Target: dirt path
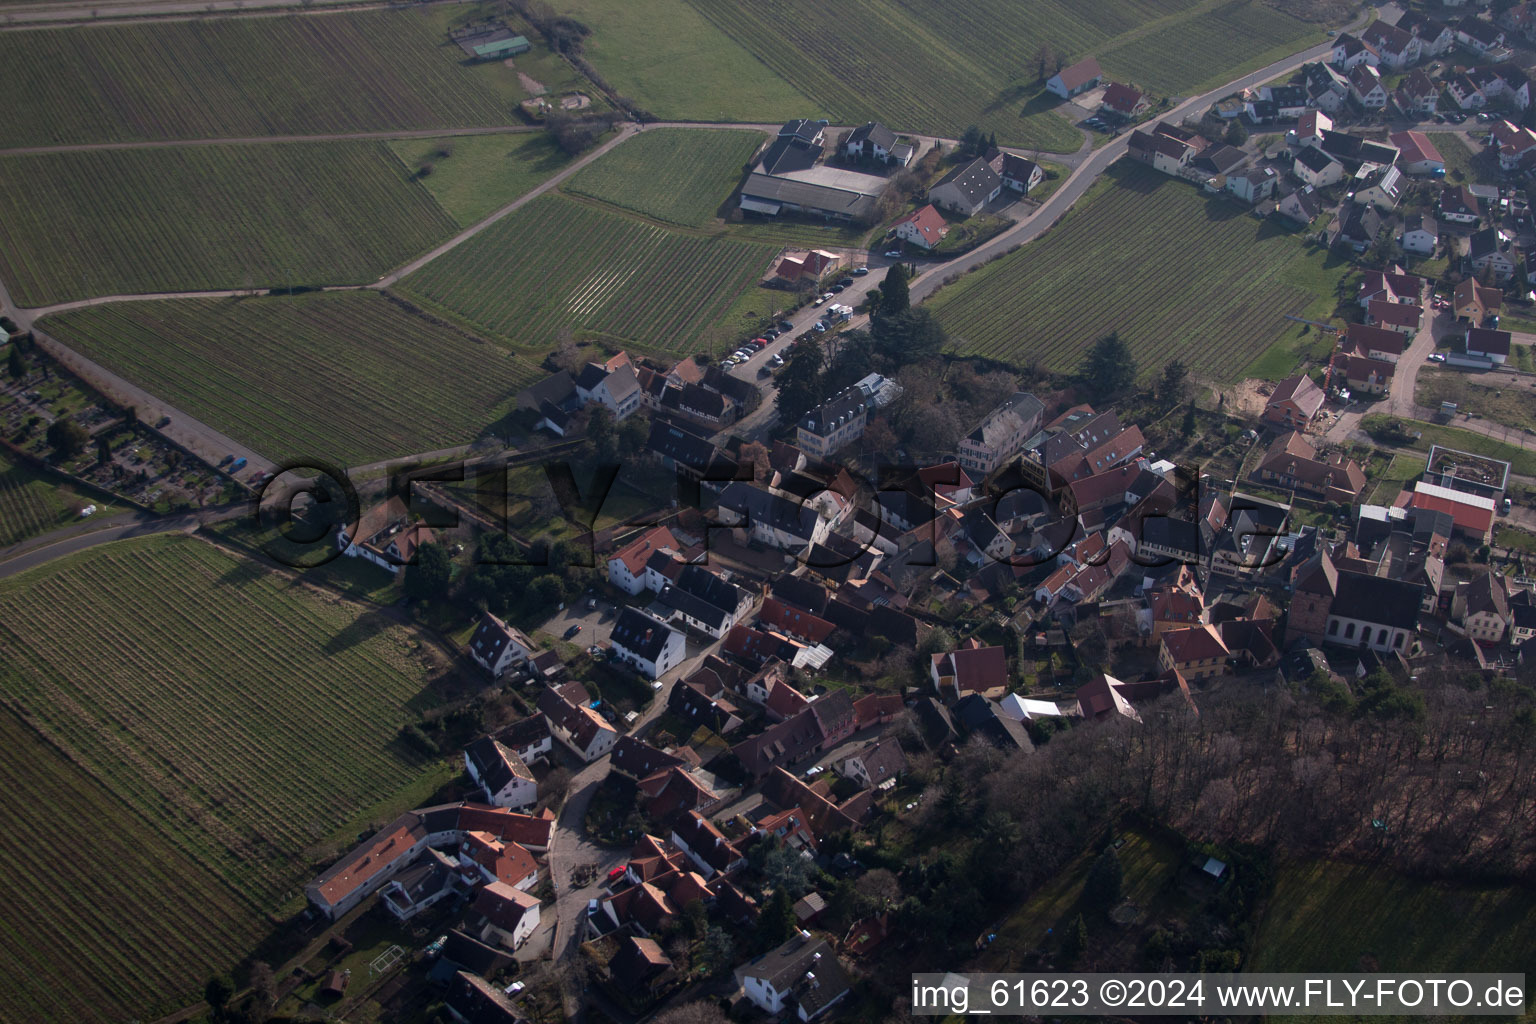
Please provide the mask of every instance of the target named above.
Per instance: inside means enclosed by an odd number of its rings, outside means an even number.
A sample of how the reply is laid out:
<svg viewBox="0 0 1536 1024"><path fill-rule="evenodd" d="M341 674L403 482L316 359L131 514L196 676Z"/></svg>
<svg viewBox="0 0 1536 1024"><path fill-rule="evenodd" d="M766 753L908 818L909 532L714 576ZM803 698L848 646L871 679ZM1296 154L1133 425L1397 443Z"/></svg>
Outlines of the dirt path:
<svg viewBox="0 0 1536 1024"><path fill-rule="evenodd" d="M342 133L253 136L67 144L0 149L0 156L44 155L90 151L152 149L232 145L257 145L279 143L356 141L384 141L404 139L531 133L544 131L536 126L509 124L493 126L388 130Z"/></svg>

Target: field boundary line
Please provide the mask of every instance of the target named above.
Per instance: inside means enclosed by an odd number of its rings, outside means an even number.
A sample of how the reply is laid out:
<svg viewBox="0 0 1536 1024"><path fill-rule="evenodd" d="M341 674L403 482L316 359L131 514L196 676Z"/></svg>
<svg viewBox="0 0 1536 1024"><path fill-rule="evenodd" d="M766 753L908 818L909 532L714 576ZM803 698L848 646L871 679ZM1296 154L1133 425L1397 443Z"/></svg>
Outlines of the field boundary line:
<svg viewBox="0 0 1536 1024"><path fill-rule="evenodd" d="M392 141L406 139L477 136L503 134L531 134L543 132L543 128L527 125L507 124L503 125L468 127L385 130L310 134L292 134L264 136L208 137L196 138L61 144L0 149L0 157L55 155L93 151L181 148L232 145L248 146L340 142Z"/></svg>

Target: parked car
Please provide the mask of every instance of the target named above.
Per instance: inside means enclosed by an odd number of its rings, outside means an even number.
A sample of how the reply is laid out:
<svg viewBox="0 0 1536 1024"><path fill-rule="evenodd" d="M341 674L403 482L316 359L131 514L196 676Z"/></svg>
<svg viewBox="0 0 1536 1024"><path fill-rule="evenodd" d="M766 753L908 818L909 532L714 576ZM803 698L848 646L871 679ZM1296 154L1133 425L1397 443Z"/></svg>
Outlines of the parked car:
<svg viewBox="0 0 1536 1024"><path fill-rule="evenodd" d="M823 321L817 321L814 326L814 331L818 333L825 333L830 327Z"/></svg>
<svg viewBox="0 0 1536 1024"><path fill-rule="evenodd" d="M582 623L578 623L573 625L563 633L563 637L566 641L572 639L582 631L583 627Z"/></svg>
<svg viewBox="0 0 1536 1024"><path fill-rule="evenodd" d="M889 250L884 253L885 258L899 258L903 255L900 250Z"/></svg>
<svg viewBox="0 0 1536 1024"><path fill-rule="evenodd" d="M845 288L854 284L853 277L845 277L837 283Z"/></svg>
<svg viewBox="0 0 1536 1024"><path fill-rule="evenodd" d="M832 297L830 293L823 295L819 295L811 304L818 307L822 305Z"/></svg>
<svg viewBox="0 0 1536 1024"><path fill-rule="evenodd" d="M752 344L755 350L760 351L767 346L767 339L759 338L753 340Z"/></svg>
<svg viewBox="0 0 1536 1024"><path fill-rule="evenodd" d="M223 457L219 463L219 467L223 467L233 461L235 457L231 454Z"/></svg>
<svg viewBox="0 0 1536 1024"><path fill-rule="evenodd" d="M80 517L84 518L93 515L98 510L96 504L89 504L82 508L80 512Z"/></svg>
<svg viewBox="0 0 1536 1024"><path fill-rule="evenodd" d="M772 371L769 365L766 364L760 368L757 375L760 378L766 378L772 376Z"/></svg>
<svg viewBox="0 0 1536 1024"><path fill-rule="evenodd" d="M831 292L834 294L840 293L845 290L845 286L841 284L837 284L832 287Z"/></svg>
<svg viewBox="0 0 1536 1024"><path fill-rule="evenodd" d="M241 457L235 460L230 466L230 472L234 473L239 471L245 467L247 463L247 458Z"/></svg>
<svg viewBox="0 0 1536 1024"><path fill-rule="evenodd" d="M171 418L168 416L163 416L156 424L156 429L163 429L171 423Z"/></svg>
<svg viewBox="0 0 1536 1024"><path fill-rule="evenodd" d="M776 354L770 359L770 365L776 367L784 365L784 360L782 355Z"/></svg>
<svg viewBox="0 0 1536 1024"><path fill-rule="evenodd" d="M805 772L806 777L812 777L823 772L824 770L824 766L820 765L813 766Z"/></svg>
<svg viewBox="0 0 1536 1024"><path fill-rule="evenodd" d="M795 329L795 325L786 320L779 320L779 330L783 331L786 334Z"/></svg>
<svg viewBox="0 0 1536 1024"><path fill-rule="evenodd" d="M1429 354L1428 359L1429 361L1438 362L1445 362L1446 358L1445 354L1436 352Z"/></svg>
<svg viewBox="0 0 1536 1024"><path fill-rule="evenodd" d="M771 341L777 339L780 335L780 331L776 329L770 329L764 332L763 337Z"/></svg>
<svg viewBox="0 0 1536 1024"><path fill-rule="evenodd" d="M861 266L856 268L852 272L853 276L857 277L860 276L864 276L868 274L869 270L867 266Z"/></svg>

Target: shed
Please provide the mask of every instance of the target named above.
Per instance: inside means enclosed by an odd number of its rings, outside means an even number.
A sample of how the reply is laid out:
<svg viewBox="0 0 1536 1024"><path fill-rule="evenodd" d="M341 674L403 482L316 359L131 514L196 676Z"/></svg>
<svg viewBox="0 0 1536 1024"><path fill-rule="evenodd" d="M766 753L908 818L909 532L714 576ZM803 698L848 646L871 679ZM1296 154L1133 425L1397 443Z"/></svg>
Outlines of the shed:
<svg viewBox="0 0 1536 1024"><path fill-rule="evenodd" d="M1215 857L1211 856L1207 860L1203 866L1202 871L1214 878L1221 878L1224 874L1228 865Z"/></svg>

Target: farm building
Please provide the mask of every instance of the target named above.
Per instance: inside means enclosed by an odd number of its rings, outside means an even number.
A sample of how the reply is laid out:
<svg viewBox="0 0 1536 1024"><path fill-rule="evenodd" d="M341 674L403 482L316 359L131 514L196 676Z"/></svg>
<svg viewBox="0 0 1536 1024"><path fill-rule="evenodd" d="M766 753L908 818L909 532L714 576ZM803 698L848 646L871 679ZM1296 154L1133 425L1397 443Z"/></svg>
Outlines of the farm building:
<svg viewBox="0 0 1536 1024"><path fill-rule="evenodd" d="M1065 100L1097 87L1102 80L1103 74L1095 58L1088 57L1061 70L1047 81L1045 89Z"/></svg>
<svg viewBox="0 0 1536 1024"><path fill-rule="evenodd" d="M457 36L456 41L464 53L473 59L484 60L502 59L522 54L531 51L531 43L526 37L515 33L505 26Z"/></svg>

